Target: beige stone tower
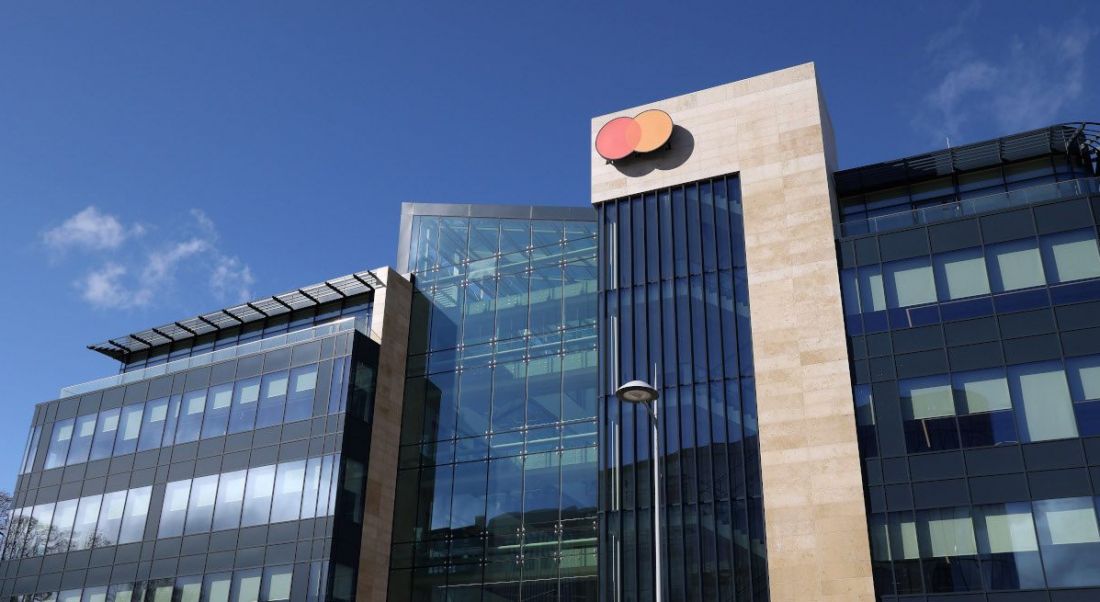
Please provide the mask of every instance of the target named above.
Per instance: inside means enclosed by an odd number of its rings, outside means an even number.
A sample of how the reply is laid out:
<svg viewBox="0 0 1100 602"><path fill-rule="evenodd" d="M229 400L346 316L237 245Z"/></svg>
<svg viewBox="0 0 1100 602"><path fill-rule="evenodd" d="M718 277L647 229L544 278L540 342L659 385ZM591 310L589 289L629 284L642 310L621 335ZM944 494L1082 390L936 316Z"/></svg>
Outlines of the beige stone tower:
<svg viewBox="0 0 1100 602"><path fill-rule="evenodd" d="M802 65L598 117L592 121L593 145L599 128L616 116L632 116L650 108L665 110L677 126L669 149L611 165L592 151L591 193L594 204L628 195L729 174L739 174L742 189L746 253L755 370L770 597L775 602L838 601L872 601L874 597L861 474L834 240L836 204L831 175L836 168L833 135L812 62Z"/></svg>

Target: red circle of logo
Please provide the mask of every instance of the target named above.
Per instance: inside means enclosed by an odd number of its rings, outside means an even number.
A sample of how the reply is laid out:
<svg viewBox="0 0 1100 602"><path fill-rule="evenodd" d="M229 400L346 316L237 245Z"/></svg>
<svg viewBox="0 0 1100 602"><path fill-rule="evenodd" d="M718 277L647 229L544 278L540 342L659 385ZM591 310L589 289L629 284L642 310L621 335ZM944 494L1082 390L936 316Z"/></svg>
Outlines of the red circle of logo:
<svg viewBox="0 0 1100 602"><path fill-rule="evenodd" d="M632 153L642 136L642 128L632 117L619 117L607 122L599 131L596 138L596 149L600 156L608 160L622 159Z"/></svg>

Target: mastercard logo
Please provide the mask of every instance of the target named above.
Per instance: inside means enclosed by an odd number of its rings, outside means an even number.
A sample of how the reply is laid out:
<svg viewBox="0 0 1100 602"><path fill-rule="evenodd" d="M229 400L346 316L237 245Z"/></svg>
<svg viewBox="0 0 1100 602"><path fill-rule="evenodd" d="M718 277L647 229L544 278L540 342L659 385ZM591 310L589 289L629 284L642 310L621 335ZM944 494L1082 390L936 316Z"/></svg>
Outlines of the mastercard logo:
<svg viewBox="0 0 1100 602"><path fill-rule="evenodd" d="M659 149L667 143L672 133L673 127L672 119L666 112L656 109L649 109L633 117L620 117L613 119L602 126L597 134L595 144L597 153L603 158L609 161L619 160L633 153L646 153Z"/></svg>

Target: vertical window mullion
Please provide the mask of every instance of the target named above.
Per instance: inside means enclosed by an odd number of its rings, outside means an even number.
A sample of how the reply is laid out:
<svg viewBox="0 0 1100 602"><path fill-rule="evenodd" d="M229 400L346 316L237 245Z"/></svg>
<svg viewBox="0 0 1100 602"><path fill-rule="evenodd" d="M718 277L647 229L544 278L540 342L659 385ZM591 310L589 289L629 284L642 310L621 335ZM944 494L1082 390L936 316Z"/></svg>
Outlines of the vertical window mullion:
<svg viewBox="0 0 1100 602"><path fill-rule="evenodd" d="M674 266L673 275L677 278L684 278L689 274L688 263L688 251L687 216L685 204L685 192L683 187L672 188L672 222L673 234L672 238L674 254Z"/></svg>
<svg viewBox="0 0 1100 602"><path fill-rule="evenodd" d="M714 192L711 180L700 183L700 239L702 250L703 271L708 272L717 269L717 237ZM722 185L720 179L717 184Z"/></svg>
<svg viewBox="0 0 1100 602"><path fill-rule="evenodd" d="M721 270L732 268L733 262L733 242L731 237L729 197L727 193L727 178L722 178L714 182L714 200L717 260L717 269Z"/></svg>
<svg viewBox="0 0 1100 602"><path fill-rule="evenodd" d="M671 191L666 189L658 192L658 200L657 209L659 216L654 218L658 221L658 232L660 260L659 278L663 280L671 280L675 274L673 228Z"/></svg>
<svg viewBox="0 0 1100 602"><path fill-rule="evenodd" d="M645 200L641 194L632 198L630 202L631 212L632 240L636 242L633 247L633 255L632 259L633 265L631 284L635 286L646 283L647 277L646 263L647 257L647 246L652 243L646 240L647 234L645 211Z"/></svg>
<svg viewBox="0 0 1100 602"><path fill-rule="evenodd" d="M617 268L618 274L618 288L625 288L630 286L633 275L633 248L634 240L632 226L630 199L628 198L616 203L619 216L616 234L619 260Z"/></svg>
<svg viewBox="0 0 1100 602"><path fill-rule="evenodd" d="M661 278L660 265L661 242L659 232L659 225L657 201L657 194L648 192L645 196L645 214L647 251L646 274L645 282L656 282Z"/></svg>

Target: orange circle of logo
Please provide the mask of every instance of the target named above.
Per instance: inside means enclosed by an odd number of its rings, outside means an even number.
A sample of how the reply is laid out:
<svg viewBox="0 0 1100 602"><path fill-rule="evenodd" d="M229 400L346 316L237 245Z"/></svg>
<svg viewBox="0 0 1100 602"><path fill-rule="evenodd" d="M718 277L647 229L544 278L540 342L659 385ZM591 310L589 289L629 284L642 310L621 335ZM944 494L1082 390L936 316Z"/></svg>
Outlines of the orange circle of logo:
<svg viewBox="0 0 1100 602"><path fill-rule="evenodd" d="M604 159L612 161L624 158L635 152L646 153L659 149L667 143L673 130L672 118L664 111L657 109L649 109L633 117L616 117L602 126L597 134L595 144L597 153Z"/></svg>
<svg viewBox="0 0 1100 602"><path fill-rule="evenodd" d="M634 150L636 152L644 153L653 151L663 146L669 139L672 133L673 125L671 118L666 112L656 109L652 109L643 112L633 118L641 128L642 135Z"/></svg>

